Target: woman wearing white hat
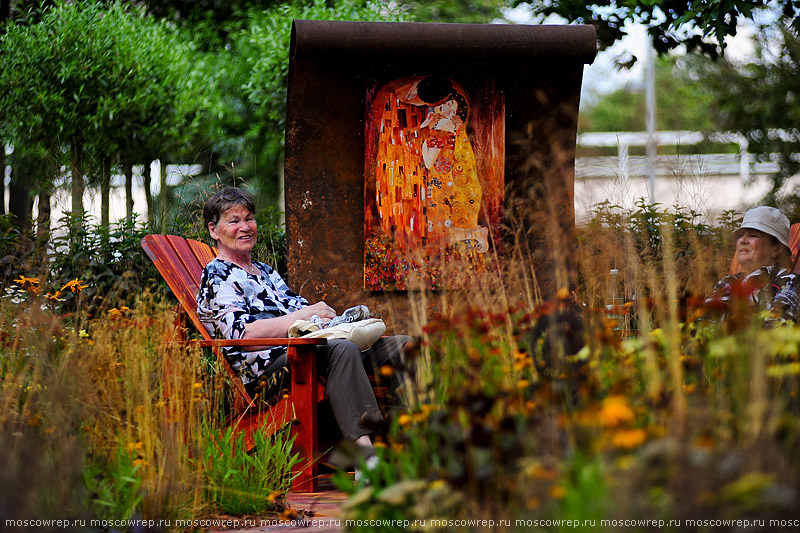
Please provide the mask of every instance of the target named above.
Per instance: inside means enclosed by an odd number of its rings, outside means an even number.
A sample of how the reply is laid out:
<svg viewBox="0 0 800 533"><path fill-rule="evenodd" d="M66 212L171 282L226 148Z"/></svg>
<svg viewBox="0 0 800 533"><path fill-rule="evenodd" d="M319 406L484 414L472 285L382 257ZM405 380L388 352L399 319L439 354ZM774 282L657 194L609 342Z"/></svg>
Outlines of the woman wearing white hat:
<svg viewBox="0 0 800 533"><path fill-rule="evenodd" d="M798 294L800 279L790 271L792 264L791 252L788 246L790 230L790 222L779 210L771 207L762 206L747 211L740 227L733 232L732 236L736 244L736 259L742 270L738 273L724 277L716 285L706 302L710 304L722 301L726 307L730 304L732 293L746 300L756 309L768 310L777 318L796 321L800 312L800 298Z"/></svg>

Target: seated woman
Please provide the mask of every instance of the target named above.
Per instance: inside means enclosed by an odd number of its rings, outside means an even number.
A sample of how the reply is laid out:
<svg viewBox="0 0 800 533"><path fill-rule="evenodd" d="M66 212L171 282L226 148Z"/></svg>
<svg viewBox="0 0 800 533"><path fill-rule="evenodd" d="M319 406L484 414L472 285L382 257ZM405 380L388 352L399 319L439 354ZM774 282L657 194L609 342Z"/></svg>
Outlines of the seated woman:
<svg viewBox="0 0 800 533"><path fill-rule="evenodd" d="M790 231L790 222L779 210L771 207L762 206L747 211L739 228L734 231L732 235L736 243L736 259L743 271L725 277L718 281L705 302L711 306L721 301L728 311L733 299L741 299L747 301L754 309L770 311L774 318L797 321L800 302L797 289L800 283L797 275L791 273L792 259L788 243Z"/></svg>
<svg viewBox="0 0 800 533"><path fill-rule="evenodd" d="M234 186L219 191L205 203L203 213L205 224L218 247L218 256L205 267L197 299L198 315L212 336L225 339L287 337L289 328L296 319L308 319L315 315L326 321L336 317L334 309L322 301L310 305L307 300L291 291L276 271L266 264L252 260L251 253L257 241L254 200L251 195ZM329 340L327 345L318 347L319 374L326 378L327 393L334 416L343 436L371 450L370 428L381 422L382 418L364 365L376 369L386 365L399 366L404 345L412 339L408 335L380 338L372 348L362 353L355 344L342 339ZM228 347L223 349L223 353L250 393L268 399L277 395L288 386L287 354L285 347L259 348Z"/></svg>

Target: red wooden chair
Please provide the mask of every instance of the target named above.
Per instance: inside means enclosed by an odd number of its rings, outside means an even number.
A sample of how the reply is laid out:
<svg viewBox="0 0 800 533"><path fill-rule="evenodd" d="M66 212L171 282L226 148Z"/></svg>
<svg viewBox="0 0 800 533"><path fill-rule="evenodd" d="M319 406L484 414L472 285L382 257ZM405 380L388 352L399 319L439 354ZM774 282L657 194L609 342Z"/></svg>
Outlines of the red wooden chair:
<svg viewBox="0 0 800 533"><path fill-rule="evenodd" d="M800 261L797 260L800 255L800 229L800 223L796 223L790 226L790 232L788 244L792 254L792 262L793 266L791 271L796 274L800 274ZM734 254L730 269L729 274L734 274L740 272L740 267Z"/></svg>
<svg viewBox="0 0 800 533"><path fill-rule="evenodd" d="M197 316L195 297L198 291L203 267L216 256L216 250L201 242L172 235L147 235L141 240L141 245L171 289L191 322L204 339L196 343L212 349L220 365L231 379L236 398L234 408L229 420L237 432L244 432L246 442L252 442L251 434L263 426L269 435L292 423L295 438L293 451L300 455L301 461L293 472L294 477L292 491L297 492L314 492L318 491L317 468L314 453L317 442L317 404L322 398L322 388L317 378L315 347L326 343L326 339L275 338L263 339L213 340ZM286 346L291 375L291 389L288 397L279 399L275 405L269 406L254 401L235 372L220 351L223 346Z"/></svg>

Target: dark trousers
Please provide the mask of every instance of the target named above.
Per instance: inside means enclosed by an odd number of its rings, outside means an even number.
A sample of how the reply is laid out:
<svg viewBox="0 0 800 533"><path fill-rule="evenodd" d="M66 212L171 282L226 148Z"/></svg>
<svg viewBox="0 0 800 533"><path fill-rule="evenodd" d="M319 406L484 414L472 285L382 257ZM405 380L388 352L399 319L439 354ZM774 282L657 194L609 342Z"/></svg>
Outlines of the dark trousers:
<svg viewBox="0 0 800 533"><path fill-rule="evenodd" d="M344 437L353 441L363 435L371 433L370 427L380 422L382 418L368 375L376 372L383 366L401 367L403 347L413 338L403 335L380 338L369 350L361 352L357 346L351 342L339 339L329 339L328 344L317 348L318 373L325 381L328 398L336 421ZM259 380L261 398L269 399L278 395L285 389L290 389L289 368L286 354L271 362ZM402 381L401 373L395 372L390 379L389 384L390 393L394 396Z"/></svg>

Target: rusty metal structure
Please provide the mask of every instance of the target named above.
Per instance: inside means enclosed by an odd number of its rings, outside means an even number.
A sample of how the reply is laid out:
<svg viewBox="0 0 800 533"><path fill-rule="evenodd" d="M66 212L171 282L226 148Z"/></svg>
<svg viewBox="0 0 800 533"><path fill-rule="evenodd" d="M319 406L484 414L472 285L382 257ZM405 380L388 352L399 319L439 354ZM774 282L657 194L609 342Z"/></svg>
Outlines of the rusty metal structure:
<svg viewBox="0 0 800 533"><path fill-rule="evenodd" d="M579 100L584 64L593 62L596 52L596 35L593 26L543 26L319 21L296 20L293 24L290 53L286 129L285 192L290 285L311 300L323 299L338 309L362 302L379 311L389 302L400 306L402 298L386 293L370 293L363 290L364 226L364 121L367 84L404 75L426 75L436 70L463 79L491 76L505 100L505 207L512 239L524 239L544 299L575 282L574 254L575 228L573 205L574 161Z"/></svg>

